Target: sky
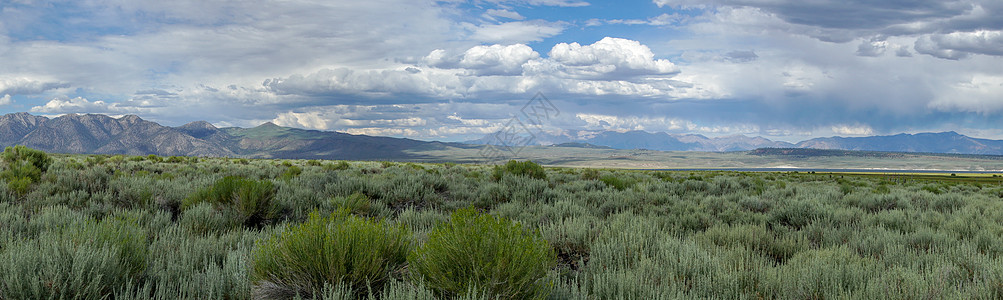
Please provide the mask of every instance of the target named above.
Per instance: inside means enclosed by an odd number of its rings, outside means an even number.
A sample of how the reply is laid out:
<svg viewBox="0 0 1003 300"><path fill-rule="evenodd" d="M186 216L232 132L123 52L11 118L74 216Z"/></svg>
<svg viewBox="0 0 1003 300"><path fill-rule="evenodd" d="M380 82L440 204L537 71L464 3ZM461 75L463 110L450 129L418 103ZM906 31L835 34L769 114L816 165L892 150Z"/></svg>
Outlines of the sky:
<svg viewBox="0 0 1003 300"><path fill-rule="evenodd" d="M0 113L25 112L52 117L69 113L133 114L171 127L202 119L218 126L252 127L267 122L291 127L452 142L473 139L504 129L537 94L545 97L554 110L539 124L543 130L633 130L725 136L738 134L790 141L826 136L854 136L951 131L983 138L1003 138L1003 0L667 0L637 1L537 0L424 1L420 0L323 1L109 0L0 0Z"/></svg>

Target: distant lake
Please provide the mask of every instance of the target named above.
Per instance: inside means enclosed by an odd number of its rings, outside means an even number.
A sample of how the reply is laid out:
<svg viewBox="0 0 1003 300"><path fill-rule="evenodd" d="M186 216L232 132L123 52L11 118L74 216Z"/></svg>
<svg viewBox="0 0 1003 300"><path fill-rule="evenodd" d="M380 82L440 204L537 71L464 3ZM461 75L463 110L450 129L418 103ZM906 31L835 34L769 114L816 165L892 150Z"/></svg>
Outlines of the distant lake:
<svg viewBox="0 0 1003 300"><path fill-rule="evenodd" d="M650 169L658 171L724 171L747 172L797 172L804 173L813 171L827 173L857 173L861 172L874 173L963 173L973 173L982 174L1003 173L1003 171L981 171L959 170L910 170L888 169L838 169L816 168L693 168L691 169Z"/></svg>

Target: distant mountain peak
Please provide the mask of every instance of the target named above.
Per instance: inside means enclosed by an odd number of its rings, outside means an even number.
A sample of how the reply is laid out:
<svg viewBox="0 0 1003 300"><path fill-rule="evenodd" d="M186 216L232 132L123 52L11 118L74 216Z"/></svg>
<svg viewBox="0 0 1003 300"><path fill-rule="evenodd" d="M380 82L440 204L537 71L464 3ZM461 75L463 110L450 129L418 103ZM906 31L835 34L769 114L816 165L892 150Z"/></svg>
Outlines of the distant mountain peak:
<svg viewBox="0 0 1003 300"><path fill-rule="evenodd" d="M206 121L194 121L189 123L188 123L179 127L180 128L201 129L218 129L217 127L210 123Z"/></svg>
<svg viewBox="0 0 1003 300"><path fill-rule="evenodd" d="M126 115L119 118L119 120L131 122L135 122L142 121L144 120L138 116L133 114L128 114L130 115Z"/></svg>
<svg viewBox="0 0 1003 300"><path fill-rule="evenodd" d="M279 128L282 126L279 126L270 121L268 121L254 128Z"/></svg>

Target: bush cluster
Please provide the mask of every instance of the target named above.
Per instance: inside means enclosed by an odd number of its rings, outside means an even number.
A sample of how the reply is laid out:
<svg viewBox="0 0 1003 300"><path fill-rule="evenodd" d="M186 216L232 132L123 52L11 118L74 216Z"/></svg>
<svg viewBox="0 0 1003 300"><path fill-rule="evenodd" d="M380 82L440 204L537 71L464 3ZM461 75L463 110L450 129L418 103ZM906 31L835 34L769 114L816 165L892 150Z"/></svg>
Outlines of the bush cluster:
<svg viewBox="0 0 1003 300"><path fill-rule="evenodd" d="M52 158L42 151L29 148L22 145L7 146L1 156L6 166L4 170L0 172L0 177L6 181L8 190L13 192L21 196L27 194L33 183L37 182L41 179L42 173L46 172L52 163Z"/></svg>
<svg viewBox="0 0 1003 300"><path fill-rule="evenodd" d="M538 164L531 161L523 161L521 162L513 160L509 160L506 164L494 167L493 178L496 180L500 180L504 174L511 174L517 176L523 176L531 178L545 180L547 177L546 171Z"/></svg>
<svg viewBox="0 0 1003 300"><path fill-rule="evenodd" d="M258 226L275 218L278 212L278 206L274 201L276 189L273 183L267 180L254 180L233 176L227 176L215 182L209 187L196 191L184 199L181 209L185 210L198 204L205 202L215 205L219 208L233 211L241 224L248 226Z"/></svg>
<svg viewBox="0 0 1003 300"><path fill-rule="evenodd" d="M502 218L479 213L471 209L462 209L453 213L449 222L435 228L428 236L428 241L408 257L410 270L426 285L448 296L457 296L473 291L486 294L491 298L508 299L544 299L549 291L545 276L556 261L551 246L536 233L523 229L521 225Z"/></svg>
<svg viewBox="0 0 1003 300"><path fill-rule="evenodd" d="M314 297L328 288L341 285L351 288L357 294L380 288L403 266L410 243L409 234L405 228L367 220L340 212L327 218L315 213L304 223L290 228L283 233L261 243L255 253L252 272L255 296L265 299L288 299L295 296Z"/></svg>

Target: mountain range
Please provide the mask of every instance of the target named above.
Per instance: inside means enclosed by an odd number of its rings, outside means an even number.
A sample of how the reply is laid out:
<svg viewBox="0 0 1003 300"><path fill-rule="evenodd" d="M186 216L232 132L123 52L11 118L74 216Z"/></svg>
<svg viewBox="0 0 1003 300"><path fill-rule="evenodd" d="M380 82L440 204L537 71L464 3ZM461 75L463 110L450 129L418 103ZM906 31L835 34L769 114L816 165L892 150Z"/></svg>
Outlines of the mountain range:
<svg viewBox="0 0 1003 300"><path fill-rule="evenodd" d="M1003 141L969 137L952 131L936 133L901 134L882 136L854 137L835 137L815 138L799 142L795 144L781 141L774 141L761 137L751 137L740 135L711 138L696 134L673 134L661 132L631 131L622 132L614 131L594 131L566 130L558 133L539 133L534 136L533 143L541 145L556 145L568 143L586 144L617 149L643 149L665 151L704 151L715 152L744 151L762 148L802 148L869 151L937 153L1003 155ZM494 139L492 134L483 138L465 142L473 144L488 144Z"/></svg>
<svg viewBox="0 0 1003 300"><path fill-rule="evenodd" d="M23 113L0 115L0 147L19 144L53 153L76 153L181 156L245 157L256 158L379 160L410 160L433 159L427 151L464 149L474 152L489 141L491 136L465 143L449 143L401 138L355 135L340 132L299 129L279 126L269 122L253 128L226 127L219 128L205 121L198 121L175 127L164 126L132 115L116 118L99 114L69 114L51 118ZM794 144L762 138L739 135L709 138L701 135L685 134L654 133L642 131L601 131L568 130L555 134L537 134L534 140L537 144L561 147L625 149L642 149L666 151L709 151L714 152L743 151L764 148L803 148L876 151L1003 155L1003 141L968 137L954 132L903 134L885 136L816 138Z"/></svg>
<svg viewBox="0 0 1003 300"><path fill-rule="evenodd" d="M336 132L298 129L278 126L269 122L253 128L218 128L205 121L197 121L177 127L168 127L131 115L115 118L98 114L67 114L52 119L21 112L0 116L0 147L19 144L53 153L77 153L178 156L197 156L308 159L345 159L356 160L379 159L401 159L420 158L413 151L420 150L431 150L446 147L447 143L419 141L411 139L358 135Z"/></svg>

